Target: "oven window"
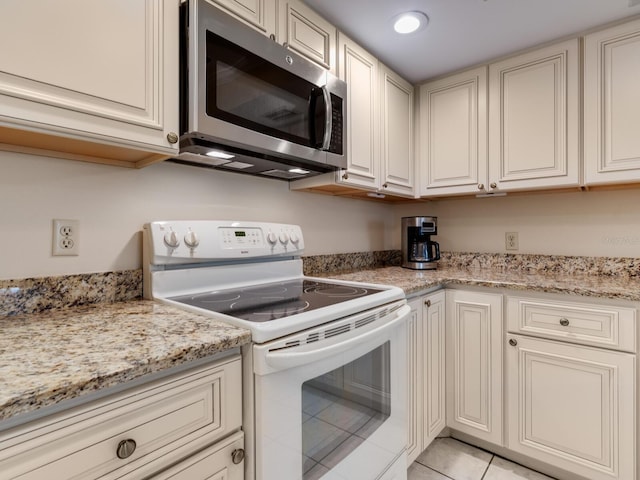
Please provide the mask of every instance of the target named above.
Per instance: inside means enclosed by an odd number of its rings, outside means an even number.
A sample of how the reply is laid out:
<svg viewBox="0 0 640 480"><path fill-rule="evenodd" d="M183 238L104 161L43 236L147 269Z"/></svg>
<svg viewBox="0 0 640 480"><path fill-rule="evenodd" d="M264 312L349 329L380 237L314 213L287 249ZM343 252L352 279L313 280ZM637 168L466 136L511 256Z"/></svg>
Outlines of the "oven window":
<svg viewBox="0 0 640 480"><path fill-rule="evenodd" d="M302 416L303 480L318 478L346 457L378 429L391 414L390 375L390 341L348 364L306 382L302 386Z"/></svg>

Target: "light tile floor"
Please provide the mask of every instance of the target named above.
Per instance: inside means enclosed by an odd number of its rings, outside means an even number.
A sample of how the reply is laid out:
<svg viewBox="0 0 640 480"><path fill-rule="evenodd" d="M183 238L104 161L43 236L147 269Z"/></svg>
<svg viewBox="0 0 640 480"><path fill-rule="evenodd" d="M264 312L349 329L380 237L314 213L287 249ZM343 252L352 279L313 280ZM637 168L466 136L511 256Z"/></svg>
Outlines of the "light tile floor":
<svg viewBox="0 0 640 480"><path fill-rule="evenodd" d="M408 471L408 480L554 480L552 478L467 444L448 437L435 439L410 467Z"/></svg>

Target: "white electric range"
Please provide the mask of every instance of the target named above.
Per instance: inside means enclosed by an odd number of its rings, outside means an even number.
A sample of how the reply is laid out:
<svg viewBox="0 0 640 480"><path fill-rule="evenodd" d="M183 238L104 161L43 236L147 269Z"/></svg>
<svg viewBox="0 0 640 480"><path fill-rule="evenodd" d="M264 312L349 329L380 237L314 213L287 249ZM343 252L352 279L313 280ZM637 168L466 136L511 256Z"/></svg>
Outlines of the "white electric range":
<svg viewBox="0 0 640 480"><path fill-rule="evenodd" d="M301 254L304 248L304 240L300 226L257 222L205 221L161 221L144 225L144 296L250 329L253 343L243 349L244 373L244 427L246 438L246 479L251 480L291 480L319 478L341 480L406 479L406 322L409 312L402 290L394 287L307 277L303 275Z"/></svg>

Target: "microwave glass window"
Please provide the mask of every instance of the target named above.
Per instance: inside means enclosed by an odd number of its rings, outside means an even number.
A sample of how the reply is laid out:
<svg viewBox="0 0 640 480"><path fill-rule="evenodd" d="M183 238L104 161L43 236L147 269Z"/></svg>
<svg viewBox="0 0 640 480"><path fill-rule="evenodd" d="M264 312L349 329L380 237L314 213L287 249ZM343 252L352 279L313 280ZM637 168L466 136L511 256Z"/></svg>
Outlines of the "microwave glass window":
<svg viewBox="0 0 640 480"><path fill-rule="evenodd" d="M391 413L390 372L390 342L386 342L370 352L348 364L305 382L302 386L302 476L304 480L318 477L347 456L377 430L389 417Z"/></svg>
<svg viewBox="0 0 640 480"><path fill-rule="evenodd" d="M272 136L307 146L316 146L317 124L324 124L324 107L316 104L322 102L321 89L283 69L220 37L211 32L207 32L206 103L206 111L207 115Z"/></svg>

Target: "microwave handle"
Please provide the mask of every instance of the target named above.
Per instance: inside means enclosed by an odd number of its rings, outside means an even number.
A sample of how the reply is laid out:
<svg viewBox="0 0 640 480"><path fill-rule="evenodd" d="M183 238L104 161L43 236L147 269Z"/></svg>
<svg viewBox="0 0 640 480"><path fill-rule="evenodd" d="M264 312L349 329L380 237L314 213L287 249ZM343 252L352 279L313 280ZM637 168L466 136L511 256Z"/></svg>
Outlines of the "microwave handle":
<svg viewBox="0 0 640 480"><path fill-rule="evenodd" d="M326 85L322 87L322 91L324 99L325 107L325 121L324 136L321 148L326 151L329 150L330 146L332 131L332 107L331 96L329 91Z"/></svg>

